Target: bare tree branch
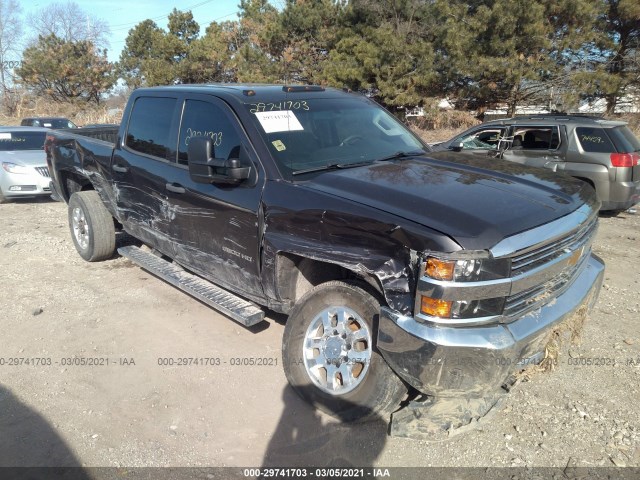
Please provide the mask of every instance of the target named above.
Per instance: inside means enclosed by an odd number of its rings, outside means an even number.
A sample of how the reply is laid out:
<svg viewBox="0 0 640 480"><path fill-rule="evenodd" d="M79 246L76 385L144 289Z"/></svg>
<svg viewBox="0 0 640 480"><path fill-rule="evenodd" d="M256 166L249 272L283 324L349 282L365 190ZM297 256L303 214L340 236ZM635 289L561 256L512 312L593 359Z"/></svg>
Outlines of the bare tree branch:
<svg viewBox="0 0 640 480"><path fill-rule="evenodd" d="M10 94L9 90L13 83L13 71L19 64L20 45L19 45L22 34L22 29L21 8L16 0L0 0L0 94L2 97L2 108L10 110L14 96Z"/></svg>
<svg viewBox="0 0 640 480"><path fill-rule="evenodd" d="M71 42L90 41L99 49L108 48L109 44L108 38L110 33L108 25L105 21L93 16L86 12L76 3L72 1L52 3L28 16L28 21L33 35L29 40L29 44L36 44L39 36L46 37L53 34L60 39Z"/></svg>

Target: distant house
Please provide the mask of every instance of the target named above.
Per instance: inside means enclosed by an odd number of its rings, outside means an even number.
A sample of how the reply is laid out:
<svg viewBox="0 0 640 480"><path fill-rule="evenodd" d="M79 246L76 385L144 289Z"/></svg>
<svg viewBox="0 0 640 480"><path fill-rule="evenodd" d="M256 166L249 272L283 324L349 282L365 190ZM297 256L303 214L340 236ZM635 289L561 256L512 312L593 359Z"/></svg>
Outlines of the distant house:
<svg viewBox="0 0 640 480"><path fill-rule="evenodd" d="M640 93L635 94L631 93L621 97L618 101L614 110L614 113L618 114L633 113L640 113ZM577 109L578 113L585 114L603 114L606 112L607 104L606 99L601 98L591 102L585 102Z"/></svg>
<svg viewBox="0 0 640 480"><path fill-rule="evenodd" d="M423 107L416 107L411 108L407 108L405 114L406 118L417 117L425 117L425 111ZM452 102L445 98L438 100L437 108L441 110L451 110L455 108Z"/></svg>
<svg viewBox="0 0 640 480"><path fill-rule="evenodd" d="M530 105L528 106L522 106L516 107L515 116L519 116L542 115L551 113L548 107L537 105ZM486 121L504 118L508 118L508 107L505 105L490 109L485 111L483 119Z"/></svg>

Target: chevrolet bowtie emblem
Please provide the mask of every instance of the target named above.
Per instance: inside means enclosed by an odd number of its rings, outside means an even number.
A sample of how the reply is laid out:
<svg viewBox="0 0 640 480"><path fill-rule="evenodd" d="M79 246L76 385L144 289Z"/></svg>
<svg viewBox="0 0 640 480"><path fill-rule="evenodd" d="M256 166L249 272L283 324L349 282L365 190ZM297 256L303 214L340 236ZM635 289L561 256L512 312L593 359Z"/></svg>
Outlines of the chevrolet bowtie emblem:
<svg viewBox="0 0 640 480"><path fill-rule="evenodd" d="M585 247L583 246L578 249L574 251L572 255L568 258L567 265L567 266L572 267L576 265L579 261L582 256Z"/></svg>

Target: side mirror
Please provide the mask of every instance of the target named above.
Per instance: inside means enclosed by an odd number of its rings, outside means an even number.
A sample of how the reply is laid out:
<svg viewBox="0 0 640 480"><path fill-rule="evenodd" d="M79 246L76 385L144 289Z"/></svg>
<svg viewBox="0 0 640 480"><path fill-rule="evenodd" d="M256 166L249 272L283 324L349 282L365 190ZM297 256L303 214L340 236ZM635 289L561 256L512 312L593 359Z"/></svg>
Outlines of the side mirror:
<svg viewBox="0 0 640 480"><path fill-rule="evenodd" d="M464 149L464 145L463 142L457 142L451 146L450 149L456 152L459 152L463 150Z"/></svg>
<svg viewBox="0 0 640 480"><path fill-rule="evenodd" d="M195 182L209 184L215 183L228 184L238 184L249 177L251 170L250 166L242 166L243 162L246 165L249 163L240 161L246 157L246 152L243 146L239 146L238 158L223 159L219 158L215 158L214 148L211 139L207 137L192 137L189 142L187 154L189 171L191 177Z"/></svg>

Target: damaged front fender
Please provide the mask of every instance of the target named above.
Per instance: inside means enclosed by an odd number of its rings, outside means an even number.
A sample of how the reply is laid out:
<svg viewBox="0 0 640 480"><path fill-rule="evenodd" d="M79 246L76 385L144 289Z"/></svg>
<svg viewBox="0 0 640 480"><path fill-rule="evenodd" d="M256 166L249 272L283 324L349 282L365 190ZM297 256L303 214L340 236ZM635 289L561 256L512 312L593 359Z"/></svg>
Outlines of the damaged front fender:
<svg viewBox="0 0 640 480"><path fill-rule="evenodd" d="M409 314L413 308L419 256L418 252L429 250L446 251L455 251L460 249L459 245L443 234L370 207L311 190L302 190L295 185L274 182L269 184L264 196L263 275L266 296L274 295L284 301L286 288L282 283L282 278L278 279L276 261L279 255L287 254L337 266L365 279L373 279L380 288L389 307L404 314ZM291 202L292 194L297 198L297 202Z"/></svg>

